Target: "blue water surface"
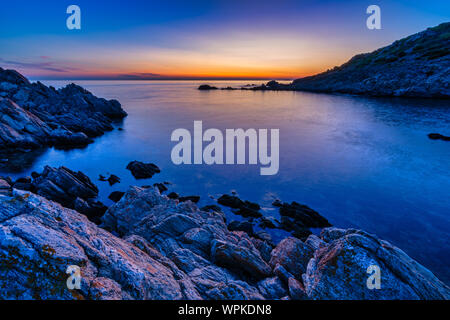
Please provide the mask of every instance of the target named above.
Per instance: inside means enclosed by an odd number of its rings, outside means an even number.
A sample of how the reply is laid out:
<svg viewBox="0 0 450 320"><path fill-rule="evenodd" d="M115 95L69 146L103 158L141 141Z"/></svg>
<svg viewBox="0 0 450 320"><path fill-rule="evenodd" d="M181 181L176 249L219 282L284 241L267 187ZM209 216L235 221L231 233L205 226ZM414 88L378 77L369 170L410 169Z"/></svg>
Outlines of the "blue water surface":
<svg viewBox="0 0 450 320"><path fill-rule="evenodd" d="M79 81L78 83L99 96L118 99L130 116L115 126L125 129L109 132L84 149L67 151L48 149L38 156L31 165L21 172L0 172L15 177L42 170L45 165L64 166L85 172L99 187L101 200L111 205L107 197L114 190L125 190L131 185L145 185L166 181L171 182L170 190L183 195L201 195L200 205L213 204L218 195L235 191L243 199L260 203L265 214L277 217L278 213L270 204L276 198L286 201L296 201L307 205L324 215L334 226L361 228L391 242L428 268L445 282L450 283L450 142L429 140L427 133L435 132L450 135L450 107L448 102L442 101L375 98L295 92L205 91L195 90L201 82L187 81ZM170 141L171 132L179 127L193 130L193 120L202 120L204 128L245 128L280 128L280 170L276 176L260 176L259 166L239 165L173 165L170 155L174 143ZM136 181L125 167L132 160L156 163L163 171L151 179ZM123 181L112 187L107 183L98 181L99 174L115 173ZM244 82L209 82L217 86L242 86ZM44 80L45 84L60 87L68 82Z"/></svg>

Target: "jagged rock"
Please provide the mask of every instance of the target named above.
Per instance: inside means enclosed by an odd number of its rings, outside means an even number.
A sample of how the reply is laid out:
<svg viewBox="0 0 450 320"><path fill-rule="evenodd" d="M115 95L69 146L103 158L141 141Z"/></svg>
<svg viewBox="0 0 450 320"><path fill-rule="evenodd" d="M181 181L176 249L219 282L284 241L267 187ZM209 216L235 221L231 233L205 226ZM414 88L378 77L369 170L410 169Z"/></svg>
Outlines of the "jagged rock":
<svg viewBox="0 0 450 320"><path fill-rule="evenodd" d="M120 201L123 196L126 193L124 192L119 191L115 191L113 192L107 197L111 200L115 202L116 202Z"/></svg>
<svg viewBox="0 0 450 320"><path fill-rule="evenodd" d="M12 196L0 195L0 266L0 275L0 299L97 299L106 298L139 299L185 299L180 283L169 268L128 242L118 238L103 230L75 211L63 207L33 194L15 190ZM81 290L68 290L66 284L67 276L66 271L71 264L80 267L82 276Z"/></svg>
<svg viewBox="0 0 450 320"><path fill-rule="evenodd" d="M249 273L249 275L260 278L269 276L272 271L266 262L261 258L260 254L256 249L250 250L249 246L242 246L231 243L218 240L213 240L211 247L211 257L216 264L231 268L232 269L240 269Z"/></svg>
<svg viewBox="0 0 450 320"><path fill-rule="evenodd" d="M130 170L133 176L137 179L145 179L153 177L154 174L159 173L160 173L160 170L155 164L149 163L148 164L137 161L132 161L127 165L126 169Z"/></svg>
<svg viewBox="0 0 450 320"><path fill-rule="evenodd" d="M282 217L289 217L294 219L295 223L301 225L305 227L312 228L310 227L317 228L329 227L332 225L325 218L318 213L312 209L305 205L300 204L294 201L291 204L283 203L279 210Z"/></svg>
<svg viewBox="0 0 450 320"><path fill-rule="evenodd" d="M117 183L120 183L121 179L117 176L113 174L111 175L109 175L111 176L107 179L109 183L111 186Z"/></svg>
<svg viewBox="0 0 450 320"><path fill-rule="evenodd" d="M292 274L297 278L301 279L302 274L306 271L307 266L314 253L313 249L297 238L289 237L281 241L271 253L271 258L269 264L274 268L278 265L283 266L288 272Z"/></svg>
<svg viewBox="0 0 450 320"><path fill-rule="evenodd" d="M313 259L311 259L303 276L303 281L307 295L313 299L439 299L450 299L450 288L436 278L431 272L409 257L404 252L388 243L360 230L328 228L322 231L321 238L327 242L327 246L315 251ZM369 276L367 270L370 265L379 266L381 289L369 289L366 284Z"/></svg>
<svg viewBox="0 0 450 320"><path fill-rule="evenodd" d="M178 199L179 197L179 195L177 193L173 192L170 193L166 196L170 199Z"/></svg>
<svg viewBox="0 0 450 320"><path fill-rule="evenodd" d="M215 283L205 287L205 279L201 280L202 289L196 288L202 296L218 295L217 291L211 289L219 283L227 283L231 280L237 280L244 281L248 275L259 278L271 273L271 269L262 258L260 253L255 247L246 233L230 232L224 222L222 214L215 212L207 212L199 210L196 205L191 202L179 202L160 195L158 191L153 188L145 189L132 187L117 204L111 207L103 217L103 226L116 233L125 236L133 234L143 237L156 249L168 257L177 256L182 253L182 261L189 261L184 268L188 268L188 264L194 266L198 269L207 261L215 271L215 276L210 275L209 280ZM227 273L226 278L219 278L218 273ZM196 270L189 270L191 274Z"/></svg>
<svg viewBox="0 0 450 320"><path fill-rule="evenodd" d="M100 222L99 218L103 215L107 208L101 202L93 200L98 196L98 189L86 175L81 172L75 172L65 167L55 168L46 166L41 174L33 181L31 190L38 194L46 198L57 202L68 208L75 209L79 212L84 214L90 218L94 222Z"/></svg>
<svg viewBox="0 0 450 320"><path fill-rule="evenodd" d="M161 183L154 183L156 184L152 185L158 189L160 193L162 193L168 190L168 189L165 184Z"/></svg>
<svg viewBox="0 0 450 320"><path fill-rule="evenodd" d="M428 137L433 140L437 140L450 141L450 136L445 136L441 134L437 133L432 133L428 134Z"/></svg>
<svg viewBox="0 0 450 320"><path fill-rule="evenodd" d="M117 101L113 100L108 101L94 96L86 90L73 84L57 90L52 87L47 87L40 82L31 83L24 77L14 70L5 70L0 67L0 114L0 148L11 150L15 148L33 149L48 146L63 148L83 147L92 142L91 137L99 136L106 131L112 130L111 124L113 119L126 117L126 114Z"/></svg>
<svg viewBox="0 0 450 320"><path fill-rule="evenodd" d="M232 208L237 209L238 209L245 204L244 203L242 200L235 196L231 196L226 194L224 194L217 200L219 204Z"/></svg>

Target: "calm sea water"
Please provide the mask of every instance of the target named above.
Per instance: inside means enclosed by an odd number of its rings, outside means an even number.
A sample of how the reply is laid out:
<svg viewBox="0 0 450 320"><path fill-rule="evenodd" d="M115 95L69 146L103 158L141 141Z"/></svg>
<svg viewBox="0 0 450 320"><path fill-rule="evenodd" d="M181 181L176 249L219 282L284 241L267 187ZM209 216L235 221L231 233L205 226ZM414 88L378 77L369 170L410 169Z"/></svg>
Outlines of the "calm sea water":
<svg viewBox="0 0 450 320"><path fill-rule="evenodd" d="M118 99L130 115L116 127L123 127L123 131L116 130L96 139L95 143L82 150L62 151L51 149L39 154L23 172L1 172L15 177L42 170L45 165L64 166L85 172L99 186L101 199L108 204L107 196L114 190L125 191L129 185L143 185L166 181L172 182L170 189L182 195L201 195L201 205L215 203L212 197L235 190L241 198L260 203L267 215L277 216L277 211L270 205L274 198L303 203L318 211L336 226L361 228L391 242L429 268L445 282L450 283L450 142L428 140L427 134L433 132L450 135L450 107L448 102L390 99L378 99L348 96L292 92L204 91L195 90L201 82L152 81L144 82L77 81L98 96ZM280 128L280 170L276 176L260 176L259 166L237 165L231 166L221 165L172 165L170 154L173 144L169 138L175 128L186 128L193 131L193 120L202 120L204 128ZM163 172L148 180L136 181L125 167L132 160L156 163ZM98 174L114 173L123 179L121 183L111 187L107 183L98 181ZM218 86L241 86L244 82L210 82ZM58 88L68 82L43 82Z"/></svg>

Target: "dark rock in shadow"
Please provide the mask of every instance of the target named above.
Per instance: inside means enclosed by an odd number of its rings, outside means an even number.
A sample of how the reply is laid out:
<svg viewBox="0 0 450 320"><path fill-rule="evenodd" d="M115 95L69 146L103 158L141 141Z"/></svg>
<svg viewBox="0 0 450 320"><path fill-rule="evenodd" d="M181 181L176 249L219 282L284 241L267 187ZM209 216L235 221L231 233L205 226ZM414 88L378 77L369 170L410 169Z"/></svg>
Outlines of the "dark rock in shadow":
<svg viewBox="0 0 450 320"><path fill-rule="evenodd" d="M46 166L42 174L36 176L32 182L30 178L24 178L23 182L15 183L14 188L33 192L48 199L59 203L65 207L76 210L81 213L86 215L90 220L96 223L100 222L100 218L108 208L100 202L95 200L98 195L98 188L86 175L79 171L75 172L65 167L55 168Z"/></svg>

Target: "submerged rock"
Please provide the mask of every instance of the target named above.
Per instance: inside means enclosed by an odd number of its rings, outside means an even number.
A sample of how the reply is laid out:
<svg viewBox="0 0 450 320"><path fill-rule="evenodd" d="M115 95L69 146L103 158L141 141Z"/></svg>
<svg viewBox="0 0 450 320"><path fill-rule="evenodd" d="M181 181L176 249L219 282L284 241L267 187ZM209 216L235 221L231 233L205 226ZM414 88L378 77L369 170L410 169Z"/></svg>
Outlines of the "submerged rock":
<svg viewBox="0 0 450 320"><path fill-rule="evenodd" d="M137 161L132 161L127 165L126 169L130 170L133 176L137 179L145 179L153 177L154 174L159 173L160 173L160 169L154 164L150 163L145 163Z"/></svg>
<svg viewBox="0 0 450 320"><path fill-rule="evenodd" d="M107 197L111 200L115 202L116 202L120 201L123 196L126 193L119 191L115 191L113 192Z"/></svg>
<svg viewBox="0 0 450 320"><path fill-rule="evenodd" d="M253 217L257 218L263 215L259 212L260 208L258 204L247 201L243 201L236 196L232 196L224 194L217 200L219 204L232 208L237 210L233 210L234 213L246 217Z"/></svg>

